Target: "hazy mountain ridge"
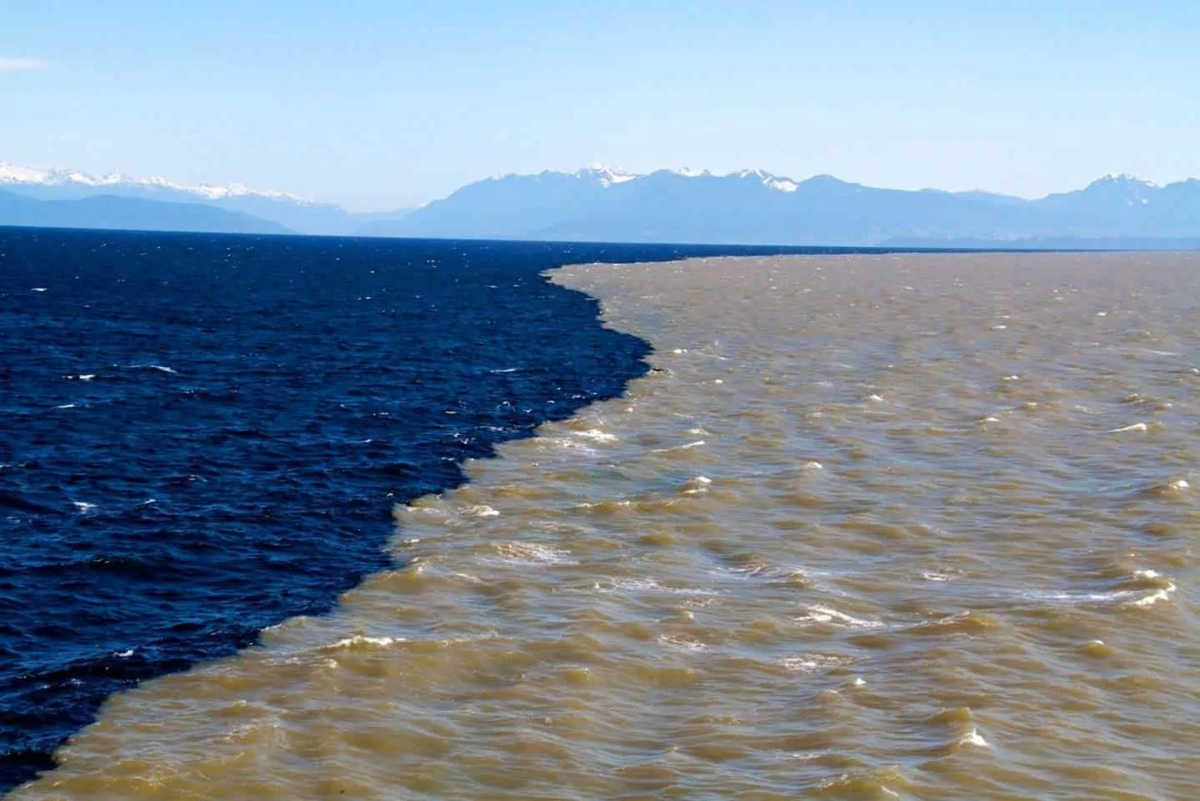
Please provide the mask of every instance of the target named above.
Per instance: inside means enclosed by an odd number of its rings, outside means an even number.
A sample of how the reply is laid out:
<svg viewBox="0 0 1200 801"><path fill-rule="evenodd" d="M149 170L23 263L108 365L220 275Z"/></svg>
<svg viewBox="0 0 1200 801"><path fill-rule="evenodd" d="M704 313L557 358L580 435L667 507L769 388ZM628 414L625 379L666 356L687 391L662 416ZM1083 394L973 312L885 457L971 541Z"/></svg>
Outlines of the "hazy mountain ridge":
<svg viewBox="0 0 1200 801"><path fill-rule="evenodd" d="M823 175L799 181L756 170L723 175L665 170L637 176L602 167L569 173L546 172L532 176L505 176L471 184L410 214L402 221L372 225L369 232L377 235L481 238L765 244L866 245L903 240L950 244L966 240L999 244L1042 239L1158 240L1200 237L1200 181L1192 179L1161 187L1127 176L1106 176L1083 189L1031 200L983 192L914 191L874 188Z"/></svg>
<svg viewBox="0 0 1200 801"><path fill-rule="evenodd" d="M273 234L292 233L284 226L246 214L198 203L175 203L109 195L101 195L68 200L39 200L0 190L0 226L178 231L187 232Z"/></svg>
<svg viewBox="0 0 1200 801"><path fill-rule="evenodd" d="M71 170L36 170L0 162L0 189L39 201L92 201L92 220L101 206L119 199L143 201L144 220L127 203L109 218L128 221L122 227L153 227L169 223L177 230L217 230L315 234L444 238L825 245L1002 246L1050 247L1051 242L1099 243L1140 242L1145 247L1191 247L1185 242L1200 239L1200 180L1191 179L1160 186L1125 175L1106 176L1081 189L1032 200L981 191L905 190L877 188L820 175L800 181L755 169L718 176L707 171L661 170L642 175L608 167L594 167L570 173L547 171L534 175L508 175L475 182L418 209L355 215L334 204L309 202L281 192L250 189L240 184L186 186L159 178L135 179L117 174L99 177ZM190 205L192 212L153 210L153 204ZM57 222L15 223L12 211L0 224L61 225ZM229 219L199 213L196 208L227 212ZM42 212L62 215L64 211L48 205Z"/></svg>

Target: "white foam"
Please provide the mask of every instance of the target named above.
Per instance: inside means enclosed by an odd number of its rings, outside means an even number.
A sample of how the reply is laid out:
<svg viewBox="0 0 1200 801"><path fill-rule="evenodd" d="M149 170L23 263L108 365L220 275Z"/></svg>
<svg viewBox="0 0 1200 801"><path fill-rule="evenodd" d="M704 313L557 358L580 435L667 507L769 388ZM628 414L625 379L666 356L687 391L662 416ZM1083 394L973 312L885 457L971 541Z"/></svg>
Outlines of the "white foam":
<svg viewBox="0 0 1200 801"><path fill-rule="evenodd" d="M846 659L840 657L821 654L802 654L791 657L787 657L781 660L780 664L789 671L809 674L839 667L846 663Z"/></svg>
<svg viewBox="0 0 1200 801"><path fill-rule="evenodd" d="M1148 430L1147 424L1143 422L1139 422L1128 426L1127 426L1106 431L1106 433L1120 433L1132 431L1137 431L1144 432Z"/></svg>
<svg viewBox="0 0 1200 801"><path fill-rule="evenodd" d="M960 740L960 744L981 747L990 747L989 743L980 735L977 729L973 727L970 732L964 735Z"/></svg>
<svg viewBox="0 0 1200 801"><path fill-rule="evenodd" d="M686 638L667 635L660 635L658 641L663 644L678 650L694 652L705 650L708 646L704 643L699 641Z"/></svg>
<svg viewBox="0 0 1200 801"><path fill-rule="evenodd" d="M69 409L76 408L76 404L62 404L64 405L59 405L54 408L58 409Z"/></svg>
<svg viewBox="0 0 1200 801"><path fill-rule="evenodd" d="M921 573L921 577L925 580L933 582L946 582L954 580L955 576L947 573L934 571L926 571Z"/></svg>
<svg viewBox="0 0 1200 801"><path fill-rule="evenodd" d="M614 442L618 440L617 436L603 431L599 429L591 429L584 431L573 432L575 436L599 442Z"/></svg>
<svg viewBox="0 0 1200 801"><path fill-rule="evenodd" d="M473 517L492 517L501 515L499 511L485 504L477 504L461 510L462 514Z"/></svg>
<svg viewBox="0 0 1200 801"><path fill-rule="evenodd" d="M49 290L45 287L33 287L30 291L39 293L43 293Z"/></svg>
<svg viewBox="0 0 1200 801"><path fill-rule="evenodd" d="M77 379L83 381L90 381L96 378L96 374L78 374Z"/></svg>
<svg viewBox="0 0 1200 801"><path fill-rule="evenodd" d="M676 595L695 596L715 596L720 594L716 591L685 587L666 587L662 585L655 579L612 579L606 586L598 582L593 584L593 590L603 593L619 593L626 594L636 592L649 592Z"/></svg>
<svg viewBox="0 0 1200 801"><path fill-rule="evenodd" d="M399 638L383 636L377 637L362 635L356 635L322 646L322 650L337 650L368 647L373 648L384 648L389 647L399 642L406 642L405 638Z"/></svg>
<svg viewBox="0 0 1200 801"><path fill-rule="evenodd" d="M1174 583L1168 583L1167 586L1141 598L1129 603L1129 605L1137 607L1144 607L1151 606L1160 601L1169 600L1170 594L1175 591L1176 587Z"/></svg>
<svg viewBox="0 0 1200 801"><path fill-rule="evenodd" d="M816 605L809 605L807 613L794 618L795 622L808 623L830 623L855 628L878 628L884 624L880 621L858 618L826 606Z"/></svg>
<svg viewBox="0 0 1200 801"><path fill-rule="evenodd" d="M96 508L95 504L76 501L78 502L73 502L73 506L81 513L86 513Z"/></svg>
<svg viewBox="0 0 1200 801"><path fill-rule="evenodd" d="M578 564L569 558L570 551L556 548L539 543L513 541L497 545L496 550L500 558L492 558L496 561L512 564Z"/></svg>

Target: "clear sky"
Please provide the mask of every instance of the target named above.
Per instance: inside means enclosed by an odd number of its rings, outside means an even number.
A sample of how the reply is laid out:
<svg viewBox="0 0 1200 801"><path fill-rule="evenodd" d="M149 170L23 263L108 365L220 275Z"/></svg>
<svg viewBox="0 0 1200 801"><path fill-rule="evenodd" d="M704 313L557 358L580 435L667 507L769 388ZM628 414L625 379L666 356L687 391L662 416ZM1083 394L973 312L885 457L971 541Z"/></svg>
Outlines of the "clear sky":
<svg viewBox="0 0 1200 801"><path fill-rule="evenodd" d="M754 166L798 179L822 172L881 187L995 190L1029 197L1079 187L1107 172L1126 172L1161 183L1200 174L1200 3L1195 0L1009 0L792 2L456 0L207 0L0 0L0 161L159 176L182 182L243 183L341 203L355 210L401 207L432 199L486 175L610 164L635 171L684 166L723 172Z"/></svg>

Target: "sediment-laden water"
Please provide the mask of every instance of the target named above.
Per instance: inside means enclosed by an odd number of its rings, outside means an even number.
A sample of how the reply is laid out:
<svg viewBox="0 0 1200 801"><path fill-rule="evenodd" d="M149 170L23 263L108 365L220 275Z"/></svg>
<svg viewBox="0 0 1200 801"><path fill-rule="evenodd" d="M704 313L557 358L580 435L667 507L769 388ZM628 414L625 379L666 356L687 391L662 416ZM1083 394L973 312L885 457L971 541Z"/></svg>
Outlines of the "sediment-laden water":
<svg viewBox="0 0 1200 801"><path fill-rule="evenodd" d="M651 371L624 392L465 466L470 484L397 507L392 569L370 576L326 616L292 618L266 631L259 646L114 696L60 754L61 768L14 792L13 799L296 798L1182 799L1200 793L1200 620L1196 615L1200 374L1200 255L994 254L790 257L565 268L553 280L599 297L609 326L652 342Z"/></svg>

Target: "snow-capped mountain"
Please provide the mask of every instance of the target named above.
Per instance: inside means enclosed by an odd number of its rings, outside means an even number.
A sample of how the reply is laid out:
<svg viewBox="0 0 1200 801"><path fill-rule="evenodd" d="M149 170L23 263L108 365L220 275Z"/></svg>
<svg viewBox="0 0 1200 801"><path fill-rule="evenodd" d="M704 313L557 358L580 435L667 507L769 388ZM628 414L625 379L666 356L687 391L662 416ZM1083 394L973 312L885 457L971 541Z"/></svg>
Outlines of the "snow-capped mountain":
<svg viewBox="0 0 1200 801"><path fill-rule="evenodd" d="M116 172L101 176L68 169L41 169L21 166L0 161L0 185L9 185L88 189L109 189L123 187L133 189L160 190L190 195L193 199L216 200L238 197L262 197L302 204L307 202L295 196L272 190L256 190L237 183L225 186L205 184L193 185L178 184L161 177L135 178Z"/></svg>
<svg viewBox="0 0 1200 801"><path fill-rule="evenodd" d="M75 200L103 195L180 203L201 203L270 221L298 233L325 234L351 234L361 223L338 205L311 202L280 191L253 189L239 183L224 185L203 184L187 185L159 177L138 178L117 173L94 175L71 169L41 169L0 162L0 189L39 200Z"/></svg>
<svg viewBox="0 0 1200 801"><path fill-rule="evenodd" d="M875 188L820 175L800 181L754 168L722 175L689 169L663 170L642 174L596 165L573 173L553 172L495 177L465 186L443 200L432 202L401 220L376 223L362 230L373 235L483 238L747 244L863 245L900 242L951 245L957 240L1012 242L1056 237L1098 239L1200 237L1200 181L1185 181L1161 187L1127 176L1108 176L1082 189L1033 201L983 192L907 191Z"/></svg>

